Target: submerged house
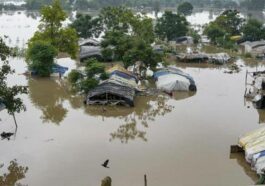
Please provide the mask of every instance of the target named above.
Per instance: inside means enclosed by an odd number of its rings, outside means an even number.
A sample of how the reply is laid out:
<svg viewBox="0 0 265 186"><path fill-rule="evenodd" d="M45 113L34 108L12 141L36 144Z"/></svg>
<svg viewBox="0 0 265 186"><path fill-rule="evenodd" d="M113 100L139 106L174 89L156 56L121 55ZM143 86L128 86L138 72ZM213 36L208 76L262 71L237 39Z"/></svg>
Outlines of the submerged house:
<svg viewBox="0 0 265 186"><path fill-rule="evenodd" d="M196 91L197 89L194 79L188 74L174 67L167 67L169 68L165 68L153 74L155 75L153 76L156 82L156 85L158 89L170 94L175 91Z"/></svg>
<svg viewBox="0 0 265 186"><path fill-rule="evenodd" d="M108 80L103 81L95 88L90 91L89 92L86 98L85 103L89 105L99 104L100 105L118 105L134 107L134 99L137 91L140 91L137 84L138 80L138 78L133 74L128 71L121 66L117 65L107 70L107 72L110 76Z"/></svg>
<svg viewBox="0 0 265 186"><path fill-rule="evenodd" d="M260 179L256 185L261 185L265 184L265 127L263 127L256 130L250 132L246 134L239 138L238 146L240 147L245 154L245 158L247 162L251 165L252 170L254 170L259 176L260 174Z"/></svg>
<svg viewBox="0 0 265 186"><path fill-rule="evenodd" d="M192 37L188 36L181 36L183 37L179 37L174 39L170 41L169 40L170 45L190 45L194 44L194 41Z"/></svg>
<svg viewBox="0 0 265 186"><path fill-rule="evenodd" d="M102 105L120 105L133 107L134 105L135 90L132 88L114 83L112 82L104 82L89 92L87 96L86 103L86 104L91 105L97 104Z"/></svg>
<svg viewBox="0 0 265 186"><path fill-rule="evenodd" d="M87 39L81 40L79 43L80 48L82 46L100 46L100 42L97 40L93 38L89 38Z"/></svg>
<svg viewBox="0 0 265 186"><path fill-rule="evenodd" d="M80 61L83 61L90 58L95 58L99 60L103 59L103 57L101 51L101 47L99 46L81 46L80 49Z"/></svg>
<svg viewBox="0 0 265 186"><path fill-rule="evenodd" d="M247 72L246 77L246 78L250 75L253 79L252 83L250 85L249 83L250 87L249 89L246 89L246 92L245 97L249 99L252 99L252 101L254 105L257 109L264 109L265 107L265 71L259 71L257 72ZM246 80L247 83L247 78Z"/></svg>
<svg viewBox="0 0 265 186"><path fill-rule="evenodd" d="M265 40L259 40L261 41L256 41L252 42L248 41L245 42L240 44L243 55L244 54L250 53L252 56L253 57L265 57Z"/></svg>

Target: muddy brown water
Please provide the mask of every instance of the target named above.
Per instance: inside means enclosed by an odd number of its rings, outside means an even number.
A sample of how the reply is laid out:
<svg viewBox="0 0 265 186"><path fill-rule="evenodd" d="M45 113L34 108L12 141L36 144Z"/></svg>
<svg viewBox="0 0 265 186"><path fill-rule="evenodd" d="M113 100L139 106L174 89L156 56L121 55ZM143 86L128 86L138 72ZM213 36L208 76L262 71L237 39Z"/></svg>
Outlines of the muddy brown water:
<svg viewBox="0 0 265 186"><path fill-rule="evenodd" d="M12 67L16 70L16 74L8 78L9 85L14 84L28 85L30 93L22 96L28 111L16 115L19 127L16 135L9 140L0 140L0 185L12 185L16 183L32 186L74 186L95 186L100 185L102 179L107 176L111 177L115 186L139 186L144 184L144 174L147 175L148 185L159 186L219 185L249 185L254 183L258 178L245 161L243 155L230 155L230 145L237 143L238 137L248 131L263 126L265 119L265 112L254 109L251 103L244 101L245 83L245 70L256 70L256 63L248 62L241 72L236 74L224 74L225 67L201 64L177 64L180 68L194 77L198 88L197 94L183 93L176 93L172 98L166 96L136 97L135 108L90 106L82 105L83 98L72 94L65 83L56 79L41 79L27 78L20 74L25 71L26 65L23 59L11 58L10 62ZM5 131L13 132L15 129L13 119L3 110L0 114L0 132ZM59 63L71 68L75 68L75 62L68 59L60 59ZM101 165L106 159L110 160L109 169L105 169ZM261 62L257 69L265 69ZM245 65L241 59L236 63Z"/></svg>

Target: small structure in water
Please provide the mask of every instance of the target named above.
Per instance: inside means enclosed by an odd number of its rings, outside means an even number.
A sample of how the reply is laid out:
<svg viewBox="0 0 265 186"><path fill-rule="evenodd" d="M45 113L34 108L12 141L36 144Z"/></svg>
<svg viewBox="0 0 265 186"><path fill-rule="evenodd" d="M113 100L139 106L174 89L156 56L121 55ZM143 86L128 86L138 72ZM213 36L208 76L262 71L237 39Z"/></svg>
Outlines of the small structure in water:
<svg viewBox="0 0 265 186"><path fill-rule="evenodd" d="M259 40L261 41L256 41L252 42L248 41L245 42L240 44L242 52L242 53L247 54L247 53L251 54L252 57L263 58L265 58L265 40Z"/></svg>
<svg viewBox="0 0 265 186"><path fill-rule="evenodd" d="M265 182L265 127L262 127L262 128L252 131L246 134L239 138L239 140L238 144L239 148L236 148L237 152L245 152L245 158L248 163L250 163L252 170L256 171L257 174L260 175L260 179L257 184L264 184ZM242 150L239 149L241 148Z"/></svg>
<svg viewBox="0 0 265 186"><path fill-rule="evenodd" d="M120 105L133 107L134 105L135 90L129 87L120 85L114 83L110 83L106 82L101 84L89 92L86 99L86 104L91 105L99 104L100 105Z"/></svg>
<svg viewBox="0 0 265 186"><path fill-rule="evenodd" d="M180 70L174 67L170 66L170 67L162 69L157 72L154 73L154 76L153 76L156 81L156 85L158 89L170 94L175 91L196 91L197 89L194 79L188 74L183 72Z"/></svg>
<svg viewBox="0 0 265 186"><path fill-rule="evenodd" d="M176 55L177 60L182 61L180 62L193 63L207 63L220 64L224 64L230 61L231 59L231 57L226 53L217 53L213 54L199 53L183 53Z"/></svg>
<svg viewBox="0 0 265 186"><path fill-rule="evenodd" d="M256 72L246 72L246 85L248 85L250 86L249 90L247 87L246 90L245 97L249 99L252 99L252 101L254 105L257 109L264 109L265 107L265 71L258 71ZM247 80L248 76L251 76L253 80L252 81L250 84L247 84Z"/></svg>
<svg viewBox="0 0 265 186"><path fill-rule="evenodd" d="M134 100L136 93L136 92L140 90L137 85L138 79L136 76L125 69L121 66L117 65L107 70L107 73L111 76L106 80L101 82L97 87L90 91L89 92L86 98L85 103L89 105L99 104L100 105L120 105L133 107L134 105Z"/></svg>

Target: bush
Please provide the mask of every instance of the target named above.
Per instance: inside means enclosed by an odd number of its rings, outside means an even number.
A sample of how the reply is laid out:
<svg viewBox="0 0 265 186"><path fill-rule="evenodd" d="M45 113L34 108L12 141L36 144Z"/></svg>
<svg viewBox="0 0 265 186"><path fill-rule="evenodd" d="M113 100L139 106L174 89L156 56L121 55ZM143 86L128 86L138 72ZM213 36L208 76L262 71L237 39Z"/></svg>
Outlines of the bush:
<svg viewBox="0 0 265 186"><path fill-rule="evenodd" d="M94 59L91 59L85 62L87 62L86 71L86 73L88 78L92 78L95 74L101 74L105 72L105 68L104 64L101 63Z"/></svg>
<svg viewBox="0 0 265 186"><path fill-rule="evenodd" d="M97 86L99 82L93 78L89 79L88 79L81 81L80 86L80 90L84 92L86 94L92 89L96 87Z"/></svg>
<svg viewBox="0 0 265 186"><path fill-rule="evenodd" d="M76 70L73 70L69 73L68 78L68 79L71 84L75 84L78 80L82 78L82 75L80 74L81 73Z"/></svg>
<svg viewBox="0 0 265 186"><path fill-rule="evenodd" d="M245 53L244 57L247 58L252 58L252 57L251 53Z"/></svg>
<svg viewBox="0 0 265 186"><path fill-rule="evenodd" d="M29 67L29 69L35 71L36 74L40 76L49 76L52 72L52 67L54 63L54 57L56 56L57 52L55 48L50 44L43 41L35 41L30 44L28 49L27 52L26 57Z"/></svg>

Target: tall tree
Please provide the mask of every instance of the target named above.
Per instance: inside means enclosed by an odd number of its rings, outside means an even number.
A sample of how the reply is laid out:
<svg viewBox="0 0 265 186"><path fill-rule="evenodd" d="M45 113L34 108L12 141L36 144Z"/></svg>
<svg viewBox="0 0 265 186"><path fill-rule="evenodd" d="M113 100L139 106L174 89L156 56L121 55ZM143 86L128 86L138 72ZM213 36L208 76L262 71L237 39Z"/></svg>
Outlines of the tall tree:
<svg viewBox="0 0 265 186"><path fill-rule="evenodd" d="M178 13L183 15L186 16L192 14L193 8L192 4L188 2L184 2L182 3L178 6L177 11Z"/></svg>
<svg viewBox="0 0 265 186"><path fill-rule="evenodd" d="M0 71L0 98L3 103L5 106L9 114L13 115L15 122L17 128L17 124L15 119L15 115L16 111L18 113L26 109L25 105L23 103L22 99L18 97L21 94L28 94L27 87L23 86L13 85L15 86L9 86L7 83L7 76L14 73L14 70L12 70L7 60L11 53L11 52L10 48L6 45L1 37L0 38L0 60L1 64Z"/></svg>
<svg viewBox="0 0 265 186"><path fill-rule="evenodd" d="M51 6L44 6L41 10L41 19L39 27L38 26L39 29L29 41L29 46L32 42L39 41L43 41L50 42L59 52L63 52L67 53L73 58L75 58L78 50L78 38L75 29L68 27L64 27L62 26L62 22L66 20L67 16L65 12L63 10L60 4L60 0L54 0Z"/></svg>
<svg viewBox="0 0 265 186"><path fill-rule="evenodd" d="M101 22L100 18L96 17L97 18L94 18L87 14L77 14L76 19L71 25L75 30L76 28L77 34L78 32L79 37L85 38L94 37L98 37L101 33L103 28Z"/></svg>
<svg viewBox="0 0 265 186"><path fill-rule="evenodd" d="M249 19L245 25L244 25L242 30L243 32L243 36L245 39L246 40L251 41L255 41L263 39L265 39L265 28L261 22L255 19Z"/></svg>
<svg viewBox="0 0 265 186"><path fill-rule="evenodd" d="M158 35L160 39L166 39L169 41L176 38L181 36L185 36L188 31L188 23L185 17L177 14L175 14L170 11L166 11L161 18L158 19L157 22L155 29L156 34Z"/></svg>

